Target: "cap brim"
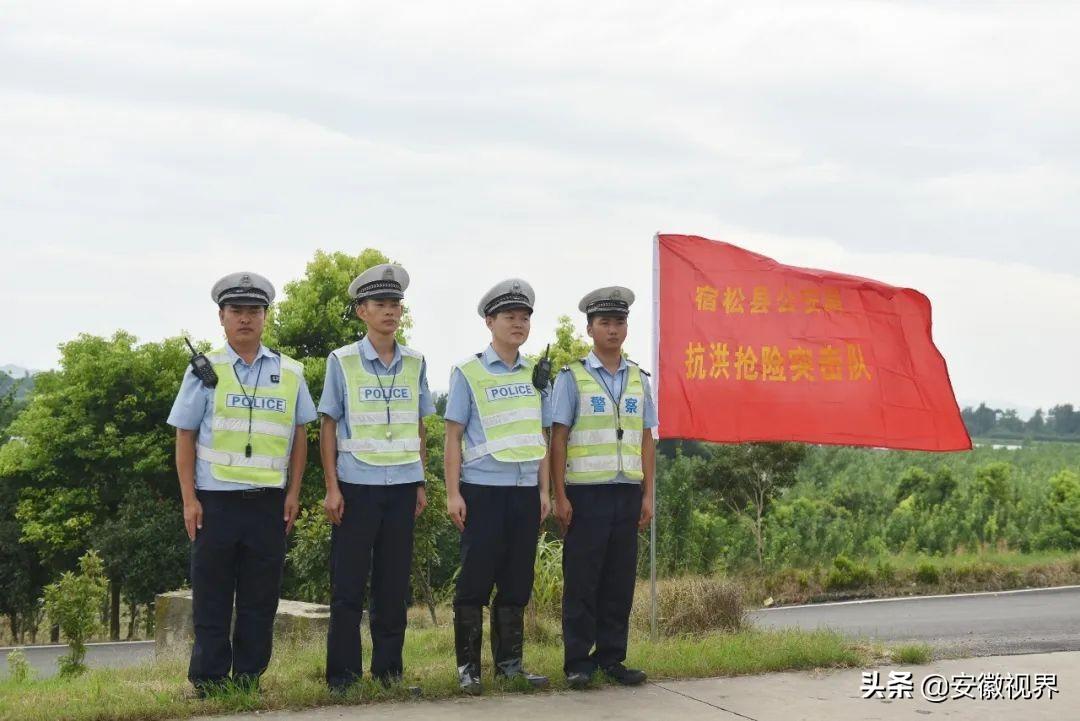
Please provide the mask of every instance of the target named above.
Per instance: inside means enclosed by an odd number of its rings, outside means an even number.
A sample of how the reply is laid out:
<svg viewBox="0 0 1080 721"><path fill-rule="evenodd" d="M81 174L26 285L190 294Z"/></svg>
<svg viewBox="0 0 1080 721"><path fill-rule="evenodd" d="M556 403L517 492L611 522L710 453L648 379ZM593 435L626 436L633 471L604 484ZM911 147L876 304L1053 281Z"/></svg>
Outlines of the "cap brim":
<svg viewBox="0 0 1080 721"><path fill-rule="evenodd" d="M508 301L485 310L483 314L485 317L489 315L494 315L499 312L520 309L525 309L531 312L535 309L528 304L517 301Z"/></svg>
<svg viewBox="0 0 1080 721"><path fill-rule="evenodd" d="M404 299L404 295L402 291L385 290L380 291L376 291L369 294L365 294L361 295L356 298L357 301L381 299L395 299L400 300Z"/></svg>
<svg viewBox="0 0 1080 721"><path fill-rule="evenodd" d="M218 301L219 306L226 305L235 305L258 306L268 307L269 304L266 298L255 296L250 296L238 295L236 296L228 296L220 298Z"/></svg>

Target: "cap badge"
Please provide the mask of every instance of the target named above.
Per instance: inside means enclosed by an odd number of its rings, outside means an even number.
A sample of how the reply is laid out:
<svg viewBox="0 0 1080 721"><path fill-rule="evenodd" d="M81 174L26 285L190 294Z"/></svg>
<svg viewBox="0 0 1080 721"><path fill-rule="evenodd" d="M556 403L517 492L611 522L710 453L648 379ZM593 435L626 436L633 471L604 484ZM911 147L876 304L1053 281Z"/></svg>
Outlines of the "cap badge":
<svg viewBox="0 0 1080 721"><path fill-rule="evenodd" d="M394 277L394 270L391 268L386 268L383 272L382 276L384 280L392 280Z"/></svg>

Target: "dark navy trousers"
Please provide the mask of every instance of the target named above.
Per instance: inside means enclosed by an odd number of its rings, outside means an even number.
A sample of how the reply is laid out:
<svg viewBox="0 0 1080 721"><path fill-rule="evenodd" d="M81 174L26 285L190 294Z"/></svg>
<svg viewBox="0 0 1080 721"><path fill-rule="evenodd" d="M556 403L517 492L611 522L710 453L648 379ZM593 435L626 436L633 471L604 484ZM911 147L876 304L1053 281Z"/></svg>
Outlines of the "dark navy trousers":
<svg viewBox="0 0 1080 721"><path fill-rule="evenodd" d="M375 678L390 679L403 673L402 651L406 629L417 484L364 485L341 482L340 487L345 500L345 510L341 525L333 527L331 533L331 610L328 634L326 680L330 686L346 685L361 677L362 655L360 628L370 577L371 597L369 622L373 646L370 672Z"/></svg>
<svg viewBox="0 0 1080 721"><path fill-rule="evenodd" d="M530 598L533 584L535 557L540 525L540 499L538 486L488 486L462 482L460 488L466 507L466 522L461 538L461 569L457 580L454 606L484 606L490 604L493 588L496 592L494 606L526 606Z"/></svg>
<svg viewBox="0 0 1080 721"><path fill-rule="evenodd" d="M203 527L198 530L191 549L191 579L193 595L194 642L187 676L196 685L221 682L232 672L234 681L255 681L265 670L271 658L273 626L280 593L286 546L284 514L284 491L280 489L261 489L252 491L196 491L203 510ZM235 621L229 638L235 600Z"/></svg>
<svg viewBox="0 0 1080 721"><path fill-rule="evenodd" d="M638 542L638 523L641 511L642 491L638 484L569 485L565 488L573 510L571 524L564 539L563 558L564 587L563 601L564 670L567 674L578 672L590 674L598 668L606 668L624 661L626 657L630 615L635 590Z"/></svg>

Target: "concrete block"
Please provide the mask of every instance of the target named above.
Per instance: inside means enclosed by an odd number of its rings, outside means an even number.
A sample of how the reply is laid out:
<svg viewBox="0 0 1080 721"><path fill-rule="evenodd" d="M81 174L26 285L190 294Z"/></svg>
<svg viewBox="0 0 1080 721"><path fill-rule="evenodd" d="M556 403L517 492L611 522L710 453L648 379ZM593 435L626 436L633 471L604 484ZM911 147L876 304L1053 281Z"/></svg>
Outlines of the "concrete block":
<svg viewBox="0 0 1080 721"><path fill-rule="evenodd" d="M161 594L156 597L155 608L155 653L160 654L170 653L183 654L189 653L193 641L192 592L188 589ZM325 638L329 623L329 606L282 599L279 603L274 626L275 642L316 638Z"/></svg>

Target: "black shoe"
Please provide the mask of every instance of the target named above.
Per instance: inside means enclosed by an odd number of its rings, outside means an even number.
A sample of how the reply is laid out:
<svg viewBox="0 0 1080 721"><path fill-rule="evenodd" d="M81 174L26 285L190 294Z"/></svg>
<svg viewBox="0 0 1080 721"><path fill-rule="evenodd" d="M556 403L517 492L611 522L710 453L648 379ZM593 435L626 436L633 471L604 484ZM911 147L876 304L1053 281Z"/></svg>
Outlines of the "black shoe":
<svg viewBox="0 0 1080 721"><path fill-rule="evenodd" d="M621 663L607 667L602 670L605 676L621 685L632 686L640 685L646 681L647 676L643 671L635 669L628 669Z"/></svg>
<svg viewBox="0 0 1080 721"><path fill-rule="evenodd" d="M482 694L482 685L479 676L472 675L468 668L458 667L459 683L459 687L464 694L475 696Z"/></svg>
<svg viewBox="0 0 1080 721"><path fill-rule="evenodd" d="M479 695L482 691L480 676L481 650L483 627L483 606L470 606L462 605L454 607L455 646L459 686L464 693L471 695Z"/></svg>
<svg viewBox="0 0 1080 721"><path fill-rule="evenodd" d="M590 687L592 678L590 674L583 672L573 672L567 675L567 683L569 687L574 690L584 690Z"/></svg>
<svg viewBox="0 0 1080 721"><path fill-rule="evenodd" d="M549 684L549 679L545 676L527 672L523 666L524 621L524 606L492 606L491 619L491 647L496 676L508 679L524 678L528 685L536 689L546 688Z"/></svg>

